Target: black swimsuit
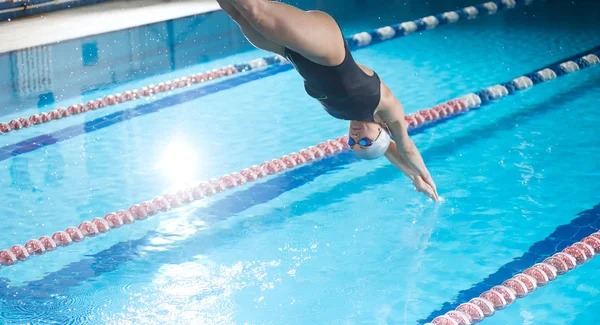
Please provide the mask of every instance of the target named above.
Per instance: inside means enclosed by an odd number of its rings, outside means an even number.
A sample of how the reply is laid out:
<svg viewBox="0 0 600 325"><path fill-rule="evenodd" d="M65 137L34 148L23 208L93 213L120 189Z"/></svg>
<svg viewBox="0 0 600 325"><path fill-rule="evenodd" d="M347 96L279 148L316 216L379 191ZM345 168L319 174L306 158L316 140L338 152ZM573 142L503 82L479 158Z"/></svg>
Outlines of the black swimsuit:
<svg viewBox="0 0 600 325"><path fill-rule="evenodd" d="M349 50L347 43L344 39L345 53L344 61L339 66L324 66L309 60L298 53L286 48L285 53L286 58L291 62L305 81L305 90L312 97L318 100L329 114L336 118L345 120L374 121L373 114L380 101L380 80L378 75L368 76L355 62Z"/></svg>

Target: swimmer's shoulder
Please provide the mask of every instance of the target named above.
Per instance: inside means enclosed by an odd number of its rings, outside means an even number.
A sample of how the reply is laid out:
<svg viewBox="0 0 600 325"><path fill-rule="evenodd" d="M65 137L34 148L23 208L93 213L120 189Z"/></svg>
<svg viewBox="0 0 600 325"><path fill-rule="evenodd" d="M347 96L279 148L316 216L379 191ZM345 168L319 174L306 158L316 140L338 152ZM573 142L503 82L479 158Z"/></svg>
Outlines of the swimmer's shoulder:
<svg viewBox="0 0 600 325"><path fill-rule="evenodd" d="M377 107L374 112L374 117L376 121L381 122L388 122L398 115L398 113L403 114L403 110L402 109L399 101L393 93L385 83L381 80L380 101ZM400 108L400 112L398 112L398 108Z"/></svg>

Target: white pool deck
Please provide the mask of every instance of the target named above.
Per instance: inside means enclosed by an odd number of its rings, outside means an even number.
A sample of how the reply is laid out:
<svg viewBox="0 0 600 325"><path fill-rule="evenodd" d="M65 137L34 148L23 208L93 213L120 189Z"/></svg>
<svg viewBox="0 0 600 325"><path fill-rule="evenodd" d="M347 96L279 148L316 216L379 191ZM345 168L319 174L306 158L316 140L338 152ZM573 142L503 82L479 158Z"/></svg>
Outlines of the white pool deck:
<svg viewBox="0 0 600 325"><path fill-rule="evenodd" d="M15 20L0 22L0 53L1 53L93 35L150 24L156 22L179 18L221 9L215 0L115 0L108 2L52 12Z"/></svg>

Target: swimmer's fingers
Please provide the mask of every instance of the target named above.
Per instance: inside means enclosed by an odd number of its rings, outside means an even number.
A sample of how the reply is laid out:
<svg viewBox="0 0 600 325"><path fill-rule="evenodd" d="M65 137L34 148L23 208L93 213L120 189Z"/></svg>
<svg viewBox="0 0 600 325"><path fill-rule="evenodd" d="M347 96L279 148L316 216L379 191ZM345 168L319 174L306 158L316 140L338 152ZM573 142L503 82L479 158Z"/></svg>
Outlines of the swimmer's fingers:
<svg viewBox="0 0 600 325"><path fill-rule="evenodd" d="M436 201L440 199L439 198L436 185L431 177L431 176L424 178L425 183L426 183L432 188L435 195Z"/></svg>
<svg viewBox="0 0 600 325"><path fill-rule="evenodd" d="M438 200L437 197L435 193L432 188L428 186L426 189L421 191L423 193L428 196L428 197L434 201L436 201Z"/></svg>
<svg viewBox="0 0 600 325"><path fill-rule="evenodd" d="M416 190L419 192L423 193L433 200L436 201L438 200L437 196L433 188L428 184L420 177L418 177L413 181Z"/></svg>

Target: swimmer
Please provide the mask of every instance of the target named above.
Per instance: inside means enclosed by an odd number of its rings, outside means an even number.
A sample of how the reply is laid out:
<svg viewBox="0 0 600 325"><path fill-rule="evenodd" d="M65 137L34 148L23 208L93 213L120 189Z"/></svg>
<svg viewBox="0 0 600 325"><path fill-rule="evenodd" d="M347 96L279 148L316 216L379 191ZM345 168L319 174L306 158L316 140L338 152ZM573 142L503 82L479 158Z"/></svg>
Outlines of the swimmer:
<svg viewBox="0 0 600 325"><path fill-rule="evenodd" d="M357 156L363 159L375 159L384 155L393 164L411 179L417 191L424 193L435 201L439 200L435 184L418 150L408 135L402 104L374 71L355 62L339 26L331 16L321 11L305 11L283 3L264 0L217 0L223 10L237 23L248 40L256 47L285 57L295 68L304 80L305 90L308 95L318 100L325 109L332 117L350 121L348 134L350 147Z"/></svg>

